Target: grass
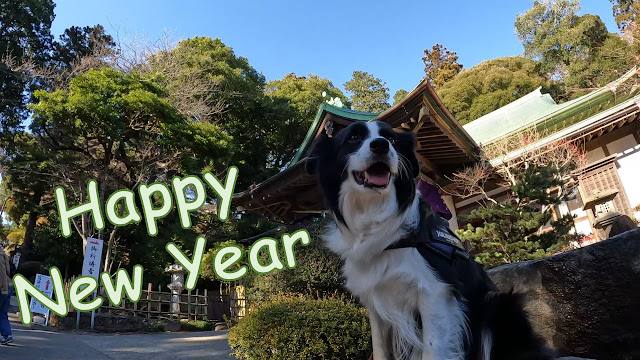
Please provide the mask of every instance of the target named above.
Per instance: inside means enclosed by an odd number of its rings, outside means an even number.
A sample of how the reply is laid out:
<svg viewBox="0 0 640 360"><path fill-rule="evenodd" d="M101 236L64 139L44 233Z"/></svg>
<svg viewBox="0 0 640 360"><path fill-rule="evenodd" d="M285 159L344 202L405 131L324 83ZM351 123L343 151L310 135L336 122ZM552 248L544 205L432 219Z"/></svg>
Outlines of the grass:
<svg viewBox="0 0 640 360"><path fill-rule="evenodd" d="M181 324L181 330L186 331L209 331L213 330L214 324L214 323L210 321L201 320L197 320L195 321L182 321Z"/></svg>

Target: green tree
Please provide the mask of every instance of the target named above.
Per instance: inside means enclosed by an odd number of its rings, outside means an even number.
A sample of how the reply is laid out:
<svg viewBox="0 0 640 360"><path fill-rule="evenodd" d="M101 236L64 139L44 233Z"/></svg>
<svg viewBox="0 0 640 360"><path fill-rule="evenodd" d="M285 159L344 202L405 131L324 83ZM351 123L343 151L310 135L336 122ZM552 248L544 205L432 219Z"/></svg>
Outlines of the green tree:
<svg viewBox="0 0 640 360"><path fill-rule="evenodd" d="M568 99L580 94L574 90L599 87L618 77L631 66L625 59L628 52L628 46L620 41L619 36L608 32L605 25L599 16L587 14L579 16L580 2L576 0L536 1L532 8L523 14L518 15L515 24L516 32L524 47L526 57L541 61L542 71L555 80L561 80L570 92Z"/></svg>
<svg viewBox="0 0 640 360"><path fill-rule="evenodd" d="M136 190L141 183L150 183L156 181L168 181L175 175L198 173L203 170L213 170L220 169L228 151L229 137L214 124L192 122L177 113L169 104L164 95L164 90L151 79L141 78L134 74L125 74L109 68L105 68L78 75L72 80L69 89L50 92L39 90L35 92L37 103L30 106L34 114L30 129L41 141L48 153L53 154L51 179L67 189L68 204L83 203L88 180L95 179L98 183L100 198L105 199L105 195L120 189ZM82 215L76 228L85 245L89 236L101 238L109 232L105 269L110 260L110 253L117 238L118 228L99 230L93 228L89 215ZM216 154L209 157L203 154Z"/></svg>
<svg viewBox="0 0 640 360"><path fill-rule="evenodd" d="M275 123L277 135L272 137L269 146L274 154L279 154L280 158L275 160L276 166L282 166L292 159L298 145L302 143L307 130L315 117L318 109L325 100L323 93L328 97L333 98L337 97L346 103L346 96L328 79L312 74L305 76L297 76L291 73L280 79L267 82L265 86L265 92L272 101L271 106L276 112L271 117Z"/></svg>
<svg viewBox="0 0 640 360"><path fill-rule="evenodd" d="M542 137L534 130L527 130L484 147L485 161L454 174L453 183L459 197L479 196L478 202L481 206L473 210L464 220L468 222L467 226L458 231L461 239L469 242L476 252L476 261L492 266L500 264L541 258L558 252L578 235L568 234L573 225L573 217L569 214L562 216L555 211L558 205L572 197L571 186L566 186L572 171L583 166L586 162L585 154L574 144L564 141L559 141L531 150L515 159L494 162L494 166L488 165L490 159L506 159L505 155L514 150L539 141ZM506 193L502 193L491 195L485 191L485 184L490 182L509 189Z"/></svg>
<svg viewBox="0 0 640 360"><path fill-rule="evenodd" d="M301 127L308 127L315 116L318 109L326 99L322 94L326 92L326 97L338 97L346 102L346 97L341 90L334 86L330 79L320 77L311 73L307 76L299 76L292 73L285 75L282 79L266 82L265 89L266 94L273 98L285 99L296 111L300 117Z"/></svg>
<svg viewBox="0 0 640 360"><path fill-rule="evenodd" d="M53 10L55 5L51 0L9 0L0 2L0 46L0 136L7 142L2 145L5 149L12 144L14 132L20 131L23 121L28 117L27 104L29 98L28 93L28 86L32 80L27 71L16 69L16 65L29 59L40 65L45 64L48 60L52 39L50 29L54 16Z"/></svg>
<svg viewBox="0 0 640 360"><path fill-rule="evenodd" d="M613 5L612 8L614 17L617 25L620 30L624 32L628 28L633 25L640 14L640 3L635 0L610 0Z"/></svg>
<svg viewBox="0 0 640 360"><path fill-rule="evenodd" d="M557 253L572 240L577 238L568 233L573 224L573 219L569 214L557 220L551 220L551 211L539 211L534 204L554 205L558 200L551 198L533 204L527 203L505 203L493 204L473 210L466 220L470 222L467 227L458 231L458 235L476 251L475 260L483 264L494 267L501 264L538 259ZM531 169L529 173L520 175L519 180L524 189L530 189L524 182L544 180L550 169L545 168ZM549 222L554 229L549 232L538 233L539 228ZM484 225L473 227L472 222L478 222ZM519 195L525 196L526 201L527 191L523 191ZM546 181L545 185L553 184Z"/></svg>
<svg viewBox="0 0 640 360"><path fill-rule="evenodd" d="M283 147L271 147L274 143L287 142L286 138L280 137L279 127L282 117L286 118L291 115L289 111L279 115L281 108L264 94L265 81L264 76L251 66L246 58L236 56L232 48L226 45L219 39L213 39L206 37L197 37L181 41L173 50L160 52L150 58L152 74L158 76L168 93L168 100L173 107L196 122L214 124L220 128L233 139L229 144L232 149L229 163L238 167L241 175L237 184L237 190L245 189L253 183L261 181L278 172L284 155L275 152Z"/></svg>
<svg viewBox="0 0 640 360"><path fill-rule="evenodd" d="M393 97L393 105L395 105L406 97L409 93L407 90L401 89L397 91L396 92Z"/></svg>
<svg viewBox="0 0 640 360"><path fill-rule="evenodd" d="M354 71L351 80L347 81L344 85L345 90L351 94L351 100L353 109L360 111L375 113L380 113L389 108L391 106L388 104L389 98L388 89L385 82L369 73L361 71Z"/></svg>
<svg viewBox="0 0 640 360"><path fill-rule="evenodd" d="M589 61L577 61L570 63L567 67L567 76L563 84L565 94L558 99L563 101L563 98L574 98L592 91L596 88L602 87L621 76L632 67L636 64L636 54L633 49L633 45L629 43L616 34L609 34L601 46L594 51Z"/></svg>
<svg viewBox="0 0 640 360"><path fill-rule="evenodd" d="M114 54L116 45L111 35L107 34L103 26L99 24L94 26L87 26L83 27L73 26L64 30L58 41L54 42L53 49L52 60L57 71L66 70L72 70L74 64L86 61L90 58L98 57L97 61L93 61L87 65L95 67L101 67L99 61L103 61L103 66L106 65L106 59L100 59Z"/></svg>
<svg viewBox="0 0 640 360"><path fill-rule="evenodd" d="M6 196L11 196L14 201L13 211L19 214L15 220L26 218L23 230L22 262L30 259L35 229L37 220L43 216L42 200L51 190L53 186L50 176L50 160L55 154L49 153L35 137L25 132L14 132L11 141L12 145L4 149L4 156L0 161L3 167L2 174L4 178ZM12 63L34 76L29 80L31 90L38 88L54 89L59 88L68 88L70 78L92 67L104 66L105 62L87 61L96 58L96 52L103 56L113 52L114 43L111 37L105 33L102 26L66 29L59 42L54 42L47 61L43 64L34 53L19 61L14 59Z"/></svg>
<svg viewBox="0 0 640 360"><path fill-rule="evenodd" d="M425 49L424 52L425 56L422 59L424 63L425 78L428 80L430 85L437 91L447 82L455 77L461 71L464 66L458 63L458 57L456 53L449 50L440 44L435 44L431 50Z"/></svg>
<svg viewBox="0 0 640 360"><path fill-rule="evenodd" d="M453 79L446 83L438 93L444 104L462 124L466 124L519 98L541 86L548 87L548 81L540 72L539 64L529 59L521 57L505 57L486 61L462 72Z"/></svg>
<svg viewBox="0 0 640 360"><path fill-rule="evenodd" d="M230 155L225 164L238 166L240 175L235 191L241 191L277 173L289 161L301 141L291 141L303 135L308 129L301 115L313 107L304 102L315 101L312 93L315 87L323 88L316 96L321 96L322 91L333 92L331 84L315 78L304 81L285 81L279 85L282 89L267 85L263 76L251 66L246 58L236 56L232 48L226 45L219 39L198 37L181 41L174 49L159 52L149 59L150 75L160 78L160 83L167 89L168 101L176 110L196 123L214 124L229 137L228 148ZM268 221L258 219L255 215L236 212L228 222L223 224L206 212L200 212L196 231L214 241L241 239L255 235L275 226ZM299 85L301 92L294 91ZM201 153L211 157L211 153Z"/></svg>
<svg viewBox="0 0 640 360"><path fill-rule="evenodd" d="M252 273L248 274L246 281L248 285L247 296L251 301L256 303L267 300L282 293L293 294L300 294L314 298L328 296L337 293L345 294L344 281L341 271L342 264L340 258L324 246L322 238L328 222L323 219L315 219L304 224L304 229L308 230L311 237L310 245L296 247L295 251L296 263L305 265L294 268L263 274ZM292 233L300 229L303 225L290 226L282 230L283 233ZM270 260L266 252L261 255L260 262L265 263ZM283 250L279 248L279 258L284 259L285 255Z"/></svg>
<svg viewBox="0 0 640 360"><path fill-rule="evenodd" d="M41 203L44 196L51 193L53 186L50 174L53 169L51 159L53 154L45 150L35 136L26 132L21 132L14 135L14 145L11 152L5 152L5 156L0 163L2 167L2 198L12 200L11 206L8 210L9 220L18 225L24 230L22 234L21 262L29 260L32 250L37 219L43 216L44 210Z"/></svg>
<svg viewBox="0 0 640 360"><path fill-rule="evenodd" d="M586 51L583 43L583 35L577 38L569 36L571 29L575 28L579 19L578 12L580 8L580 0L564 0L544 1L534 0L532 8L524 13L517 15L515 23L516 34L523 45L525 57L543 61L545 71L556 71L555 67L575 56L577 51ZM586 50L592 49L587 43Z"/></svg>

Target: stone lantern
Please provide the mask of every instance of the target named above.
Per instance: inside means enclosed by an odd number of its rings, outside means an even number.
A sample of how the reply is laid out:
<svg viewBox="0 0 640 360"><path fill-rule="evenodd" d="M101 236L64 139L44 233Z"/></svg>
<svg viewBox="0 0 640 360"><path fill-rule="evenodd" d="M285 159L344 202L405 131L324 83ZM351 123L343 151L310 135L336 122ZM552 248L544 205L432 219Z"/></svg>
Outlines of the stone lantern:
<svg viewBox="0 0 640 360"><path fill-rule="evenodd" d="M171 282L168 286L172 293L171 304L170 312L173 314L179 315L180 311L180 295L184 287L184 275L188 272L179 264L173 264L165 268L165 272L171 274Z"/></svg>

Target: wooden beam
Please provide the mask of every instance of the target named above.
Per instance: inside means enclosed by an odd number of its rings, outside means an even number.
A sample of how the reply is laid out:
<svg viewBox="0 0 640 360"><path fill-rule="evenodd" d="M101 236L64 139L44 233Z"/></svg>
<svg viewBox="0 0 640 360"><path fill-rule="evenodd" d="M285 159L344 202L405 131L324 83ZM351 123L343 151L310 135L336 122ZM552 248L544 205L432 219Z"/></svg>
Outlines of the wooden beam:
<svg viewBox="0 0 640 360"><path fill-rule="evenodd" d="M419 162L422 166L435 173L438 174L442 175L441 171L438 168L434 163L422 155L418 153L416 153Z"/></svg>
<svg viewBox="0 0 640 360"><path fill-rule="evenodd" d="M447 136L443 134L439 134L435 135L417 135L417 140L420 141L427 141L430 139L439 139L448 140Z"/></svg>
<svg viewBox="0 0 640 360"><path fill-rule="evenodd" d="M458 149L455 145L450 143L449 141L443 140L430 140L428 141L422 141L423 145L430 146L442 146L451 148Z"/></svg>
<svg viewBox="0 0 640 360"><path fill-rule="evenodd" d="M466 155L462 155L453 157L452 156L446 157L440 157L436 156L439 165L443 166L446 165L458 165L473 161L474 160L470 158Z"/></svg>
<svg viewBox="0 0 640 360"><path fill-rule="evenodd" d="M420 122L428 120L428 118L434 114L427 105L423 105L420 109L418 119Z"/></svg>
<svg viewBox="0 0 640 360"><path fill-rule="evenodd" d="M465 141L461 141L460 137L455 132L453 128L445 121L440 116L436 111L432 109L435 115L431 117L432 123L438 128L459 148L463 150L469 157L473 157L474 151ZM432 105L430 101L427 96L423 95L423 103L431 108Z"/></svg>
<svg viewBox="0 0 640 360"><path fill-rule="evenodd" d="M441 149L433 148L431 149L424 149L430 154L464 154L464 152L459 149Z"/></svg>

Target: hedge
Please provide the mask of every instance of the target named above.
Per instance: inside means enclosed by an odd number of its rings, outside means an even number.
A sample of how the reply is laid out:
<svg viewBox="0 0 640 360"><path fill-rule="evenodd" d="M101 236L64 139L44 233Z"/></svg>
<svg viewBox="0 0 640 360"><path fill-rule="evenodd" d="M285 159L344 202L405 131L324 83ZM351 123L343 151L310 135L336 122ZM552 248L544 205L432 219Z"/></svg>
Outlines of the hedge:
<svg viewBox="0 0 640 360"><path fill-rule="evenodd" d="M262 303L248 316L230 330L228 341L234 351L233 355L240 359L255 360L323 360L327 359L358 360L367 359L371 353L371 333L366 310L358 306L346 297L329 297L314 299L300 295L292 296L280 295Z"/></svg>
<svg viewBox="0 0 640 360"><path fill-rule="evenodd" d="M297 266L292 269L287 268L267 274L258 274L251 271L246 279L247 283L247 297L252 304L256 304L282 293L291 293L302 294L312 297L322 297L329 296L335 293L346 293L344 286L344 279L341 273L342 262L339 257L324 246L321 236L325 231L326 221L322 220L317 220L305 225L311 236L310 245L304 246L297 244L295 250ZM269 260L264 253L260 258L263 263ZM296 228L289 228L287 233L295 232ZM280 258L284 260L284 255L280 247Z"/></svg>

